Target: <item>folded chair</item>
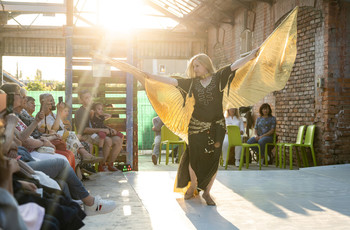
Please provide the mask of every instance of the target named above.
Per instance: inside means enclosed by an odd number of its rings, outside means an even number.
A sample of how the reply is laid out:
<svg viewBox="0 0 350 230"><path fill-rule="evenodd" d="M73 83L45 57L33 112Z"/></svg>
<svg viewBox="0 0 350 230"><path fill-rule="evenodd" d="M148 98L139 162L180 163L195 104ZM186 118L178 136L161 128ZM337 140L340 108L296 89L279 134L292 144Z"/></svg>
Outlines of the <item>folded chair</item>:
<svg viewBox="0 0 350 230"><path fill-rule="evenodd" d="M240 130L238 126L228 125L227 127L228 139L229 143L227 155L225 165L225 171L227 168L229 155L229 151L232 146L242 146L242 153L241 151L239 170L241 170L243 165L243 156L245 152L246 154L246 167L248 170L249 164L249 148L254 146L258 147L259 151L258 161L259 163L259 168L261 171L261 155L260 146L258 143L252 144L242 143L241 137Z"/></svg>
<svg viewBox="0 0 350 230"><path fill-rule="evenodd" d="M182 140L181 141L177 135L176 135L171 131L164 125L163 125L161 129L161 142L160 146L159 163L161 162L161 150L163 145L166 145L166 165L168 165L169 159L169 148L170 144L173 148L173 145L183 145L184 147L184 151L186 148L186 142ZM172 150L172 163L174 163L174 154ZM179 159L181 158L181 154L179 150L178 155L179 153Z"/></svg>

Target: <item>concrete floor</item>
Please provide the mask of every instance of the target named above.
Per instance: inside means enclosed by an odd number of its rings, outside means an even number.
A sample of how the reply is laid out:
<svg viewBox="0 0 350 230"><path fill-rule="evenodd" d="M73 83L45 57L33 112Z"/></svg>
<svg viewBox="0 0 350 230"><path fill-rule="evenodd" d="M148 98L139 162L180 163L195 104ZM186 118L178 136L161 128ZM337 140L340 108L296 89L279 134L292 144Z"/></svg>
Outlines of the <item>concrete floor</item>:
<svg viewBox="0 0 350 230"><path fill-rule="evenodd" d="M173 192L174 180L176 176L177 164L170 163L167 167L162 161L161 165L154 166L149 155L140 155L139 160L139 172L133 172L99 173L90 177L89 181L84 182L89 191L94 195L100 194L102 198L114 199L119 207L111 213L103 215L88 217L84 221L86 225L83 229L155 229L159 230L170 229L298 229L350 229L350 164L304 168L298 170L278 169L274 166L264 167L260 172L254 163L246 170L238 171L236 167L232 166L226 172L221 166L212 189L212 195L217 204L214 208L206 205L203 199L199 196L185 202L181 195Z"/></svg>

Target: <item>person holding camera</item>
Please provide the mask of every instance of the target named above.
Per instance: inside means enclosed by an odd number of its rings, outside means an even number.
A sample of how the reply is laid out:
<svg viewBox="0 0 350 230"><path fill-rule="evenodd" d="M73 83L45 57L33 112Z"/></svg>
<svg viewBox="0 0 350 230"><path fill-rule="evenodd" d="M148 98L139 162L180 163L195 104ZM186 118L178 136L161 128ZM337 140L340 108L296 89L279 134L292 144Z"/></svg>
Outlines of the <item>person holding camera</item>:
<svg viewBox="0 0 350 230"><path fill-rule="evenodd" d="M24 154L30 153L29 156L35 159L46 160L44 159L60 158L68 161L67 158L59 154L54 154L55 146L49 140L57 137L40 137L40 139L35 139L30 136L38 125L40 121L44 118L44 112L38 112L33 122L28 126L19 118L16 124L15 135L20 142L22 147L18 149L19 154ZM23 108L23 100L25 99L25 95L21 94L20 88L17 84L13 83L6 83L0 87L7 95L7 113L14 113L18 116L21 112ZM15 149L14 153L16 153L17 149Z"/></svg>
<svg viewBox="0 0 350 230"><path fill-rule="evenodd" d="M87 152L84 147L79 140L75 133L76 132L66 130L66 126L64 125L63 120L69 115L65 112L66 104L64 103L62 98L60 98L60 102L55 107L55 101L52 95L48 93L40 95L41 106L45 114L45 118L38 124L39 128L43 131L50 134L57 134L61 137L65 136L64 141L68 150L74 154L73 157L75 156L76 160L81 158L82 162L87 163L96 163L101 161L104 159L101 157L96 157ZM57 109L57 115L53 111ZM59 150L60 152L63 150Z"/></svg>

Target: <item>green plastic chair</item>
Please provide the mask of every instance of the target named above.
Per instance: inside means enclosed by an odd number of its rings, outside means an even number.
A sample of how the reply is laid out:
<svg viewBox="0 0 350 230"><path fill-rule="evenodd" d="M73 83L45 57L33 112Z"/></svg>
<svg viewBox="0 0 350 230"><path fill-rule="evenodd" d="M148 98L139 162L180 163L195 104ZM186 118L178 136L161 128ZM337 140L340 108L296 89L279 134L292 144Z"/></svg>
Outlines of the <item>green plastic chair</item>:
<svg viewBox="0 0 350 230"><path fill-rule="evenodd" d="M160 146L159 163L161 162L161 150L163 145L166 145L166 165L168 165L169 159L169 146L173 147L173 145L183 145L184 147L184 152L186 148L186 142L182 140L181 141L177 135L176 135L171 131L164 125L163 125L161 129L161 142ZM172 150L172 163L174 163L174 154ZM179 150L179 154L179 159L181 159L181 154Z"/></svg>
<svg viewBox="0 0 350 230"><path fill-rule="evenodd" d="M240 160L239 170L241 170L243 165L243 157L245 149L246 151L246 167L248 170L249 164L249 147L253 147L254 146L258 147L259 151L259 155L258 160L259 164L259 168L261 171L261 155L260 146L258 143L252 144L242 143L241 137L240 130L238 126L228 125L227 127L228 139L229 143L226 160L225 169L226 171L227 169L228 161L230 149L233 146L242 146L242 151L241 155Z"/></svg>
<svg viewBox="0 0 350 230"><path fill-rule="evenodd" d="M307 128L305 136L304 144L300 145L302 152L302 159L305 166L306 164L306 167L309 167L307 158L305 148L306 147L310 148L313 160L314 167L315 166L317 166L315 154L313 144L316 127L315 125L311 125L307 127Z"/></svg>
<svg viewBox="0 0 350 230"><path fill-rule="evenodd" d="M313 145L314 135L316 126L315 125L311 125L307 127L307 128L305 136L304 144L286 144L285 147L289 147L290 161L290 170L294 169L293 168L293 156L292 152L293 150L293 146L297 147L301 147L301 149L303 165L307 167L309 166L306 154L305 147L309 147L310 148L313 160L314 166L316 166L316 160ZM297 151L297 157L298 165L300 165L299 155ZM285 149L283 149L283 154L285 157ZM285 163L284 161L284 165L285 167Z"/></svg>
<svg viewBox="0 0 350 230"><path fill-rule="evenodd" d="M273 139L273 143L267 143L265 146L265 166L268 166L268 147L270 146L274 146L274 147L276 151L277 154L277 150L276 145L277 147L276 140L276 132L274 132ZM277 158L276 160L276 168L277 166ZM276 153L275 155L277 155Z"/></svg>
<svg viewBox="0 0 350 230"><path fill-rule="evenodd" d="M292 150L295 145L298 165L299 167L300 163L298 148L297 149L298 145L302 144L303 138L304 138L304 134L306 127L305 125L301 125L303 126L299 126L297 137L295 143L278 143L277 145L279 148L279 165L281 169L282 167L282 151L283 153L283 165L285 169L286 167L286 158L285 147L289 147L290 151L289 150L290 158L290 166L291 168L293 163L292 159L293 153L292 155Z"/></svg>

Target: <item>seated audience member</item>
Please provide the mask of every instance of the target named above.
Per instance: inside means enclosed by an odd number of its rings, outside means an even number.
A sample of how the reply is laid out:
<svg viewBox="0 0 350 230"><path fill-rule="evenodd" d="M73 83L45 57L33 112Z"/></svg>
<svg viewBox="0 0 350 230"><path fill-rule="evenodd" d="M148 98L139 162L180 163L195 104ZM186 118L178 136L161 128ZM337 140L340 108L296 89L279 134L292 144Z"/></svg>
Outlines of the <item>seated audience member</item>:
<svg viewBox="0 0 350 230"><path fill-rule="evenodd" d="M33 114L34 113L36 105L35 104L35 99L33 97L29 96L26 97L26 102L24 106L24 111L28 113L28 115L32 116L33 117L32 113Z"/></svg>
<svg viewBox="0 0 350 230"><path fill-rule="evenodd" d="M231 108L227 110L225 116L225 120L226 126L230 125L234 125L239 127L241 136L241 138L243 138L244 130L244 124L242 118L240 117L239 112L237 108ZM223 143L222 149L224 164L226 164L226 160L229 142L228 144L228 136L227 132L226 132ZM235 166L239 166L242 147L240 146L236 146L235 149Z"/></svg>
<svg viewBox="0 0 350 230"><path fill-rule="evenodd" d="M22 107L23 107L22 111L18 115L22 122L25 123L26 126L30 126L31 124L35 119L32 115L32 114L35 110L35 99L29 96L27 96L25 101L24 99L22 102L23 103ZM38 138L42 137L42 133L39 131L37 127L36 127L30 135L31 136L35 139L40 139ZM26 95L26 93L21 87L20 93L21 91L23 95L22 96Z"/></svg>
<svg viewBox="0 0 350 230"><path fill-rule="evenodd" d="M106 133L108 135L113 132L106 128L92 128L90 125L90 113L92 101L91 92L84 90L79 93L79 98L82 104L82 106L76 111L75 116L75 121L78 134L81 135L81 140L86 141L92 144L99 144L99 135L93 136L91 134L97 133L101 131ZM114 163L117 157L121 150L122 146L123 139L118 136L114 136L110 137L106 137L104 141L103 150L103 155L104 159L99 165L98 170L101 172L109 170L110 171L119 171L115 166L114 168ZM105 163L107 165L105 168Z"/></svg>
<svg viewBox="0 0 350 230"><path fill-rule="evenodd" d="M255 137L251 137L247 142L248 144L257 143L260 145L261 155L261 161L264 162L265 152L265 145L268 143L273 143L273 136L275 132L276 126L276 118L272 115L272 111L270 105L267 103L265 103L260 106L259 111L260 117L257 118L255 126ZM258 151L258 147L250 147L256 151Z"/></svg>
<svg viewBox="0 0 350 230"><path fill-rule="evenodd" d="M103 112L103 107L102 103L93 103L92 108L90 120L92 128L107 129L109 130L109 134L103 131L101 131L97 133L99 137L99 145L98 143L99 149L99 155L103 157L103 148L105 139L107 135L110 137L115 136L119 136L122 140L125 136L120 132L116 131L116 130L105 125L104 121L110 119L111 115Z"/></svg>

